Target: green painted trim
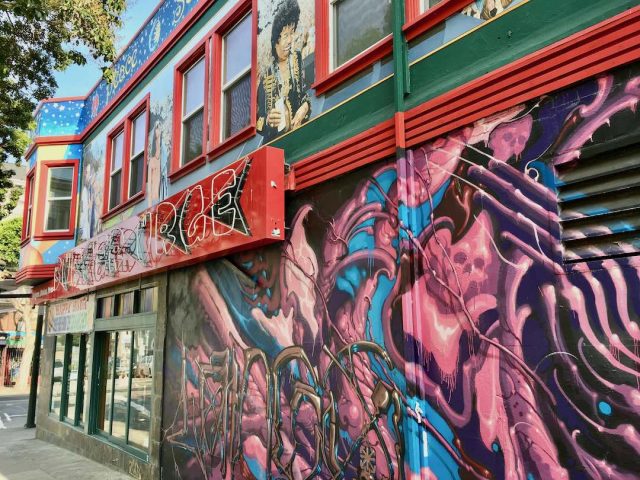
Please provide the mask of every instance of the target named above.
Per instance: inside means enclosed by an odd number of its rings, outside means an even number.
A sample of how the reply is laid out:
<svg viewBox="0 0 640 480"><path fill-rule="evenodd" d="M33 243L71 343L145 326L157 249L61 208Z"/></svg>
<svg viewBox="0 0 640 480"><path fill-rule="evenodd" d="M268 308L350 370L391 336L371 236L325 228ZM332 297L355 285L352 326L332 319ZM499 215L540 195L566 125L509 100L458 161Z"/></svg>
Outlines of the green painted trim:
<svg viewBox="0 0 640 480"><path fill-rule="evenodd" d="M405 96L410 93L410 79L408 63L408 45L402 30L405 20L405 13L406 1L394 1L392 6L393 10L393 51L394 73L394 99L396 112L403 112L405 109Z"/></svg>
<svg viewBox="0 0 640 480"><path fill-rule="evenodd" d="M445 47L425 57L411 66L411 82L414 94L407 98L407 107L412 108L527 55L546 47L562 39L614 16L637 5L637 0L609 0L605 2L598 0L536 0L527 3L507 13Z"/></svg>

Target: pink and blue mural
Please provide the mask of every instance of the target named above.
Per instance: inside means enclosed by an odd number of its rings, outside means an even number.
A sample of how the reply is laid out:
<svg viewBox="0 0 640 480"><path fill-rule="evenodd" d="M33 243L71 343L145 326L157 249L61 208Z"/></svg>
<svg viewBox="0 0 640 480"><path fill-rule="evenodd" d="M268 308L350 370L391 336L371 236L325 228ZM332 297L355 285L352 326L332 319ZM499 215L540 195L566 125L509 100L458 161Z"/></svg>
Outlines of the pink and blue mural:
<svg viewBox="0 0 640 480"><path fill-rule="evenodd" d="M640 99L640 68L625 70L513 108L408 151L402 158L377 164L292 197L288 205L288 229L286 242L169 274L163 422L162 478L535 479L636 479L640 474L640 344L639 311L640 266L632 243L619 243L614 255L602 248L589 263L564 255L555 165L571 170L593 152L640 137L636 107Z"/></svg>

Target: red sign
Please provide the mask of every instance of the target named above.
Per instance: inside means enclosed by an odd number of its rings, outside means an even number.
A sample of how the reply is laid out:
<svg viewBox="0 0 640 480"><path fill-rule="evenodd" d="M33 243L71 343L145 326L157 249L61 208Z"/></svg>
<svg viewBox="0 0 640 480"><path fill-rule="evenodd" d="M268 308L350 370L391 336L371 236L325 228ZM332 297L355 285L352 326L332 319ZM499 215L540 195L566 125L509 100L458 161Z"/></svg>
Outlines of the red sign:
<svg viewBox="0 0 640 480"><path fill-rule="evenodd" d="M228 254L240 250L256 247L284 239L284 151L270 147L264 147L151 208L103 232L59 257L53 280L35 289L32 297L35 303L74 295L130 279Z"/></svg>

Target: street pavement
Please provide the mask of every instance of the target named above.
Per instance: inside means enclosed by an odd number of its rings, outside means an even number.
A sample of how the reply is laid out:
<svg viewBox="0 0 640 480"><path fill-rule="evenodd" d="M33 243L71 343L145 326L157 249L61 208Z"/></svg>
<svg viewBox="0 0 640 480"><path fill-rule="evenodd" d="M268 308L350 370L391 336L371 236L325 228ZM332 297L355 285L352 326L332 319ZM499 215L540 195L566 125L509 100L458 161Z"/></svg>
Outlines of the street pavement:
<svg viewBox="0 0 640 480"><path fill-rule="evenodd" d="M60 447L35 439L35 429L24 429L26 417L28 401L27 397L0 397L0 480L130 480L130 477Z"/></svg>

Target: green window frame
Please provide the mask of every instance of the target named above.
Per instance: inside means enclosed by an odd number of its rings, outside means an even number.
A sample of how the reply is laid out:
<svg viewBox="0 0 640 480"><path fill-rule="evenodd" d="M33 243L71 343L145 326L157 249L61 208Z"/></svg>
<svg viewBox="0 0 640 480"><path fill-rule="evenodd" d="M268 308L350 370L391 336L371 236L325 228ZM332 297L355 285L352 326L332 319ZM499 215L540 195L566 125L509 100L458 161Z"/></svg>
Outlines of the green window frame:
<svg viewBox="0 0 640 480"><path fill-rule="evenodd" d="M60 421L77 427L84 425L84 400L88 382L86 364L88 334L63 334L55 337L52 376L52 384L49 408L50 415Z"/></svg>

